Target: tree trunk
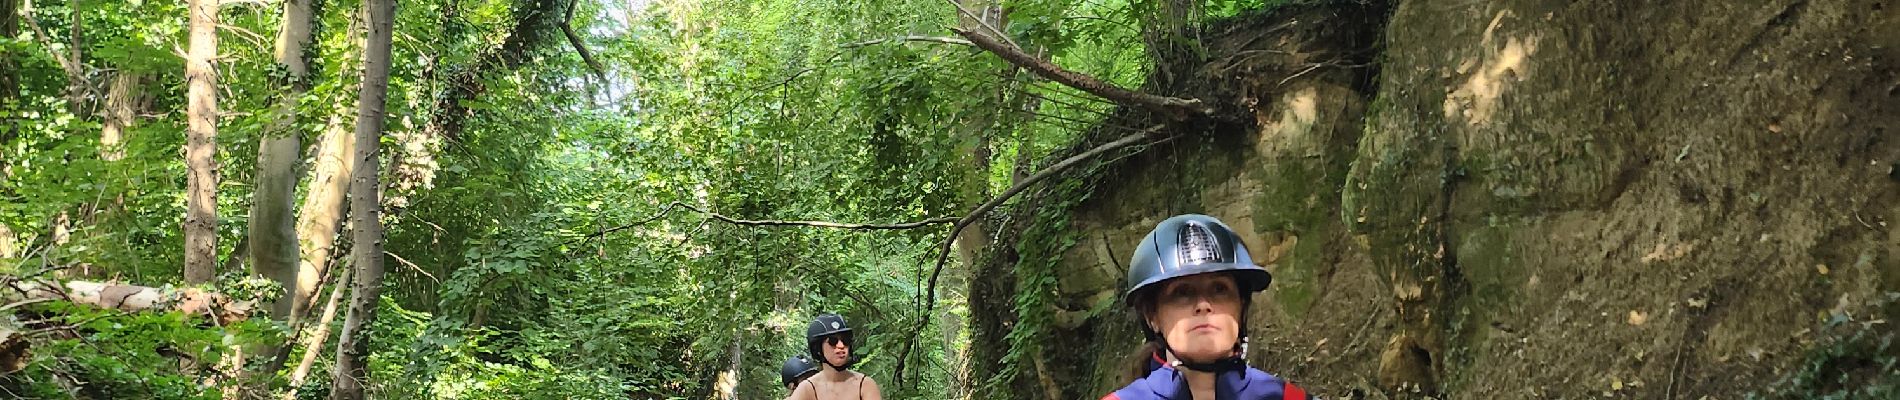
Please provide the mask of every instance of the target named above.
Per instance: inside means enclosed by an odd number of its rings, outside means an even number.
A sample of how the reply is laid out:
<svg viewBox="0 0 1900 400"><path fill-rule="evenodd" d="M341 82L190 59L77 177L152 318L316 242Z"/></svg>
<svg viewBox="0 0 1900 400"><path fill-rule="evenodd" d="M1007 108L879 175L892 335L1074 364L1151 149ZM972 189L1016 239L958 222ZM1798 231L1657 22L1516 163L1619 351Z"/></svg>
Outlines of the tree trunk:
<svg viewBox="0 0 1900 400"><path fill-rule="evenodd" d="M302 244L294 289L291 295L293 299L290 318L294 320L306 315L319 286L318 279L327 273L339 229L343 222L346 195L355 164L356 139L354 132L344 129L344 120L340 117L332 117L328 128L320 140L315 158L315 166L305 199L296 221L296 235Z"/></svg>
<svg viewBox="0 0 1900 400"><path fill-rule="evenodd" d="M5 104L17 100L20 91L19 82L19 67L10 55L6 57L0 57L0 104ZM12 38L18 35L18 26L19 0L0 0L0 37ZM12 125L0 125L0 143L5 143L7 138L12 137Z"/></svg>
<svg viewBox="0 0 1900 400"><path fill-rule="evenodd" d="M309 87L309 69L304 58L305 48L311 37L312 0L289 0L284 3L285 17L275 44L275 59L286 71L285 80L278 85L281 89L273 121L267 129L259 146L255 191L247 231L250 236L251 268L256 274L279 283L285 288L285 294L272 307L272 317L280 322L289 318L297 285L298 241L293 211L301 147L301 133L296 127L298 102Z"/></svg>
<svg viewBox="0 0 1900 400"><path fill-rule="evenodd" d="M117 161L124 158L125 131L133 125L142 93L140 85L141 78L138 74L128 71L119 71L113 78L106 94L99 148L101 158L108 161Z"/></svg>
<svg viewBox="0 0 1900 400"><path fill-rule="evenodd" d="M744 332L743 328L735 328L731 345L728 349L729 367L717 374L715 381L715 399L724 400L735 400L739 398L738 392L743 374L743 340Z"/></svg>
<svg viewBox="0 0 1900 400"><path fill-rule="evenodd" d="M15 234L6 224L0 224L0 258L15 258L18 251Z"/></svg>
<svg viewBox="0 0 1900 400"><path fill-rule="evenodd" d="M0 56L0 107L19 102L20 89L19 66L10 52L7 56ZM20 0L0 0L0 37L12 38L18 36L19 26ZM12 258L15 251L15 235L7 225L0 224L0 258ZM19 134L17 124L9 121L0 122L0 147L4 147L12 142ZM0 159L0 179L11 179L9 171L11 162ZM13 190L0 190L0 196L14 196Z"/></svg>
<svg viewBox="0 0 1900 400"><path fill-rule="evenodd" d="M83 61L83 51L85 44L82 28L84 26L79 1L75 0L68 0L67 5L71 12L70 17L68 43L68 57L73 67L69 72L70 79L68 83L68 110L76 116L85 114L86 107L84 107L88 89L90 85L86 78Z"/></svg>
<svg viewBox="0 0 1900 400"><path fill-rule="evenodd" d="M189 20L189 49L186 62L188 136L186 154L186 161L189 171L187 183L187 209L184 230L186 248L184 274L187 284L197 284L211 281L215 274L218 217L216 209L217 177L215 155L217 107L215 90L216 78L212 64L216 55L217 0L188 0Z"/></svg>
<svg viewBox="0 0 1900 400"><path fill-rule="evenodd" d="M380 136L384 127L384 105L389 77L391 40L394 12L394 0L369 0L365 3L368 13L368 44L365 50L365 75L359 97L359 110L356 128L358 167L354 170L351 191L353 199L352 216L355 230L352 242L353 264L359 269L346 319L339 339L338 354L331 398L338 400L358 400L364 398L364 387L367 379L368 325L373 319L380 294L384 272L380 196L378 148Z"/></svg>
<svg viewBox="0 0 1900 400"><path fill-rule="evenodd" d="M1009 126L1015 119L998 117L1003 113L979 112L974 114L963 128L967 140L974 143L969 149L969 169L960 192L960 209L971 209L981 204L991 196L990 172L995 158L997 132L1009 132ZM959 26L966 30L981 31L985 25L1003 30L1008 24L1006 10L996 0L960 0L963 8L975 12L976 19L969 15L959 15ZM988 240L989 226L979 219L962 231L955 239L959 264L967 268L981 263ZM940 321L941 345L945 359L962 360L954 344L962 327L950 307L941 307L935 317ZM986 96L1000 105L1012 102L1010 93L1022 93L1014 78L1020 68L1006 64L1000 73L995 92ZM953 292L967 287L967 273L960 268L946 273L943 292ZM951 394L961 393L966 384L963 369L964 363L957 362L952 365ZM936 294L939 299L953 298L947 293Z"/></svg>
<svg viewBox="0 0 1900 400"><path fill-rule="evenodd" d="M288 391L282 399L287 400L293 400L297 399L298 390L303 384L329 336L331 323L334 321L340 301L349 290L352 268L344 268L332 285L331 294L320 316L316 322L316 329L309 337L304 340L305 351L299 363L289 376Z"/></svg>
<svg viewBox="0 0 1900 400"><path fill-rule="evenodd" d="M319 141L314 160L315 166L304 201L296 221L296 235L301 243L295 288L290 294L292 299L289 318L294 326L308 314L310 305L320 286L319 280L328 275L335 244L347 204L345 199L355 165L356 137L346 124L355 120L342 117L352 111L340 106L335 115L331 116ZM352 46L363 47L361 32L353 27L348 30L349 42ZM354 60L346 60L347 69L354 70ZM344 92L355 92L361 87L359 83L356 87L348 88Z"/></svg>
<svg viewBox="0 0 1900 400"><path fill-rule="evenodd" d="M970 154L967 172L959 190L960 208L966 209L974 207L985 201L990 195L989 172L994 156L994 133L999 122L995 112L975 112L964 122L960 141L970 144L962 150ZM1003 10L997 2L989 0L958 0L962 9L969 10L982 19L959 13L959 26L964 30L982 31L984 26L1001 28L1007 24ZM964 265L973 265L981 256L982 248L987 241L987 230L983 221L978 221L962 231L955 239L959 261ZM999 103L1006 102L1008 89L1018 68L1010 64L1000 72L1003 78L999 79L997 85L999 89L992 98Z"/></svg>
<svg viewBox="0 0 1900 400"><path fill-rule="evenodd" d="M289 287L290 309L286 318L291 332L301 332L315 295L321 290L321 280L328 275L338 231L343 221L345 192L349 187L349 178L355 163L355 135L345 128L343 118L332 115L319 142L316 158L316 167L304 203L296 222L296 232L301 244L294 286ZM294 346L288 340L276 352L268 367L272 372L283 367L289 358ZM346 280L335 285L347 286L351 283ZM324 325L332 317L323 317ZM327 327L319 327L327 332Z"/></svg>

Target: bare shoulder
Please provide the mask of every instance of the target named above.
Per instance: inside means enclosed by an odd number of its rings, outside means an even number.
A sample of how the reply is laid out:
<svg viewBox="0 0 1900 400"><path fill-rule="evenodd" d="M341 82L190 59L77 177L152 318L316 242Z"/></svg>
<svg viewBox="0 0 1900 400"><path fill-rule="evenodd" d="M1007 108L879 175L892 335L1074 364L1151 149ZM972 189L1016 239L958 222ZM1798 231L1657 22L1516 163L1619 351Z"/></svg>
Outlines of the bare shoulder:
<svg viewBox="0 0 1900 400"><path fill-rule="evenodd" d="M809 379L798 383L796 387L786 400L806 400L815 399L815 386Z"/></svg>
<svg viewBox="0 0 1900 400"><path fill-rule="evenodd" d="M861 380L861 398L868 400L882 400L881 389L875 379L861 374L858 376Z"/></svg>

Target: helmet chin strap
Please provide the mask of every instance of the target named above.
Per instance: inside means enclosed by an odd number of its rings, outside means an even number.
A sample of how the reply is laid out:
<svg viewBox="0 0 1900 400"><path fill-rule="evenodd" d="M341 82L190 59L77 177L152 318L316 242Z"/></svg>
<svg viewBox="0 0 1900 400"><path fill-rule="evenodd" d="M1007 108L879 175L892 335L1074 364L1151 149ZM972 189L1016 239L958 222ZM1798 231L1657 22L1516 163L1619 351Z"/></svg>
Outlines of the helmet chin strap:
<svg viewBox="0 0 1900 400"><path fill-rule="evenodd" d="M1217 373L1246 369L1247 366L1243 357L1246 347L1245 342L1236 345L1236 352L1212 362L1203 363L1186 361L1178 356L1166 345L1164 340L1161 345L1162 350L1170 355L1172 359L1170 365L1178 369L1186 369L1200 372Z"/></svg>

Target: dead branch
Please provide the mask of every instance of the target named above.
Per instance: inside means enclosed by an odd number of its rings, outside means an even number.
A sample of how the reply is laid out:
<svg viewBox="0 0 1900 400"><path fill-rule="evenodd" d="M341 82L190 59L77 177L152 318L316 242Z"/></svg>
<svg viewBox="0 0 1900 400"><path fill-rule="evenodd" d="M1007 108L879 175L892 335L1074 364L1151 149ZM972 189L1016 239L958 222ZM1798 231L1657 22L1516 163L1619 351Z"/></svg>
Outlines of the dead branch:
<svg viewBox="0 0 1900 400"><path fill-rule="evenodd" d="M992 34L1000 38L1012 48L1020 49L1022 47L1009 38L1007 34L991 24L982 16L977 15L956 0L945 0L950 4L957 9L959 13L975 22L979 26L986 29Z"/></svg>
<svg viewBox="0 0 1900 400"><path fill-rule="evenodd" d="M1018 182L979 206L957 221L939 247L934 267L929 277L923 296L926 300L919 315L920 321L904 341L904 346L898 355L895 371L899 387L903 385L905 362L922 330L930 324L929 314L934 307L937 284L948 259L952 245L961 231L992 210L1019 193L1040 182L1112 151L1150 141L1152 137L1163 129L1166 125L1156 125L1059 161Z"/></svg>
<svg viewBox="0 0 1900 400"><path fill-rule="evenodd" d="M1317 63L1312 63L1302 70L1283 79L1278 82L1277 86L1283 86L1292 80L1318 69L1322 67L1329 67L1327 66L1346 68L1363 68L1371 65L1370 63L1352 64L1346 64L1335 61L1331 62Z"/></svg>
<svg viewBox="0 0 1900 400"><path fill-rule="evenodd" d="M433 275L417 265L391 252L385 251L384 254L395 259L400 263L413 269L432 280L437 284L441 284L441 281L434 276Z"/></svg>
<svg viewBox="0 0 1900 400"><path fill-rule="evenodd" d="M1198 99L1187 99L1154 95L1122 88L1090 76L1066 70L1050 62L1031 55L1017 47L1000 42L990 36L959 28L952 28L953 32L970 40L973 45L995 54L1013 64L1026 69L1046 79L1063 84L1123 105L1136 106L1155 110L1178 120L1213 114L1214 110Z"/></svg>
<svg viewBox="0 0 1900 400"><path fill-rule="evenodd" d="M283 398L287 400L293 400L297 398L297 391L302 386L329 335L331 324L335 317L339 303L349 288L351 270L346 268L339 274L331 290L330 298L316 323L316 331L304 341L306 351L297 367L293 370L289 377L289 390ZM288 345L284 350L280 350L279 358L288 358ZM301 329L293 329L293 335L301 334Z"/></svg>
<svg viewBox="0 0 1900 400"><path fill-rule="evenodd" d="M561 24L561 28L566 38L586 64L590 67L597 76L604 80L606 79L606 74L604 68L593 56L590 50L587 48L582 39L574 30L572 26L575 10L575 5L580 1L570 1L565 11L565 18Z"/></svg>

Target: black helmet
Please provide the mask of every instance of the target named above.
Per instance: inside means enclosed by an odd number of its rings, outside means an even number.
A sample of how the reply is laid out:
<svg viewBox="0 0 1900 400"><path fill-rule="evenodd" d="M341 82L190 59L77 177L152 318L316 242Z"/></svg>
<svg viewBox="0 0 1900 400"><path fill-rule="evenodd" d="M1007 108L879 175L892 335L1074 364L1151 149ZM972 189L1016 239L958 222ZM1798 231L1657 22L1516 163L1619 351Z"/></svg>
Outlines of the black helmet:
<svg viewBox="0 0 1900 400"><path fill-rule="evenodd" d="M784 386L791 386L809 376L818 373L818 367L814 365L803 355L796 355L785 360L781 369L781 376Z"/></svg>
<svg viewBox="0 0 1900 400"><path fill-rule="evenodd" d="M1242 304L1237 344L1244 351L1247 337L1245 316L1252 294L1265 289L1271 282L1271 273L1255 264L1240 238L1230 227L1212 217L1194 213L1172 217L1159 223L1139 244L1129 265L1128 277L1129 287L1125 294L1126 305L1135 309L1133 313L1147 338L1166 347L1166 341L1147 322L1137 302L1145 293L1160 288L1160 283L1170 279L1207 273L1227 273L1233 276L1241 291ZM1197 370L1215 370L1244 366L1244 361L1238 357L1214 363L1184 365Z"/></svg>
<svg viewBox="0 0 1900 400"><path fill-rule="evenodd" d="M852 346L852 330L841 315L829 313L819 314L809 326L806 333L809 354L815 359L840 370L847 369L857 361L854 357L847 359L843 365L832 365L823 354L823 338L830 335L843 334L847 346Z"/></svg>
<svg viewBox="0 0 1900 400"><path fill-rule="evenodd" d="M1186 214L1164 220L1141 241L1129 265L1128 278L1129 285L1125 300L1132 307L1137 294L1146 289L1157 288L1156 284L1169 279L1212 272L1232 273L1244 294L1264 290L1271 281L1271 275L1263 268L1253 263L1249 253L1237 234L1225 224L1212 217L1195 214Z"/></svg>

